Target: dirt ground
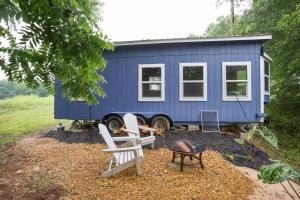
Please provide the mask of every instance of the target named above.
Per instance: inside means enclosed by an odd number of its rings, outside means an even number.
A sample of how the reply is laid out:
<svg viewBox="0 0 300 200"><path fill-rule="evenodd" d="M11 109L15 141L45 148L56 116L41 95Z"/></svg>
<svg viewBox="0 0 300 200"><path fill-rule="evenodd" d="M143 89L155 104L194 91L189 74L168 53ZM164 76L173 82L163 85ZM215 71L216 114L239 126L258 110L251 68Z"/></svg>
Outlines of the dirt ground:
<svg viewBox="0 0 300 200"><path fill-rule="evenodd" d="M264 199L289 199L283 190L280 185L267 185L260 182L257 178L255 170L243 167L237 167L225 160L218 152L211 150L205 151L203 155L203 162L206 168L202 170L199 166L185 167L183 173L179 171L179 165L171 163L171 153L168 149L164 148L154 150L144 149L145 157L143 163L143 175L139 177L136 175L134 166L110 179L101 179L100 176L105 169L105 161L110 155L100 151L106 147L102 144L90 144L86 143L68 144L52 138L42 138L38 136L31 136L7 147L1 155L0 162L0 199L155 199L203 199L207 200L246 199L253 200Z"/></svg>

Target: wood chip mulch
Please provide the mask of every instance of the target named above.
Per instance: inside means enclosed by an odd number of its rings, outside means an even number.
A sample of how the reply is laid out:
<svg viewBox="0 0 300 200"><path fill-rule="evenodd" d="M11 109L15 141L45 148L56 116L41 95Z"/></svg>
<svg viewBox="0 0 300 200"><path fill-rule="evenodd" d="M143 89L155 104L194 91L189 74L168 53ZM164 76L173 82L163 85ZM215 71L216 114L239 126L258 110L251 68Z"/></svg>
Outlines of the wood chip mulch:
<svg viewBox="0 0 300 200"><path fill-rule="evenodd" d="M111 178L107 179L100 178L101 173L106 169L105 161L111 155L100 151L105 148L105 144L69 144L60 142L54 139L46 138L36 138L25 140L16 146L25 152L25 158L24 173L28 176L34 176L35 173L43 174L50 181L63 187L66 191L62 199L169 199L186 199L225 200L246 199L254 190L256 186L251 180L236 169L217 152L210 150L203 152L203 162L206 169L202 169L198 166L185 167L183 172L179 172L179 165L171 163L172 154L167 148L155 150L145 149L144 152L145 156L142 169L143 171L143 176L136 176L136 171L134 167L130 168Z"/></svg>

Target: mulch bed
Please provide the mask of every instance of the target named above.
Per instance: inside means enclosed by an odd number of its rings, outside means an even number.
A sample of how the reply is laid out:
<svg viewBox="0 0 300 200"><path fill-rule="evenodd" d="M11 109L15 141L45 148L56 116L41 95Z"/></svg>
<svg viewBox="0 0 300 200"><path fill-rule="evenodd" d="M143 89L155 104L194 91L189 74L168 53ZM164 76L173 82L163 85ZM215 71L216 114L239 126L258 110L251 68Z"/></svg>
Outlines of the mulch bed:
<svg viewBox="0 0 300 200"><path fill-rule="evenodd" d="M162 135L156 136L155 148L160 148L169 147L174 144L174 141L181 139L187 139L192 141L196 143L202 144L206 149L218 151L222 154L230 154L237 155L231 161L234 165L247 167L258 170L260 166L269 164L273 163L269 159L268 155L264 152L260 150L257 150L254 155L254 160L250 161L245 158L247 154L244 148L233 140L236 136L230 134L222 133L224 134L214 133L202 133L198 131L193 131L189 132L185 131L169 131ZM87 143L91 144L104 143L103 139L99 134L97 130L88 130L80 132L74 131L68 131L63 133L52 130L42 137L48 137L57 139L62 142L71 143ZM245 143L245 147L249 150L249 143Z"/></svg>
<svg viewBox="0 0 300 200"><path fill-rule="evenodd" d="M234 167L227 161L216 151L208 150L203 153L203 162L205 167L203 170L198 166L185 167L184 172L179 172L179 165L171 163L171 152L165 148L161 148L153 150L145 149L144 154L145 158L142 164L143 176L136 176L136 171L134 166L111 178L105 179L100 178L101 173L106 169L105 160L111 155L100 151L107 145L103 144L98 144L74 143L70 144L61 142L55 139L47 138L29 138L18 143L15 147L16 151L22 150L27 155L23 158L26 164L22 170L24 174L29 177L35 176L36 173L43 174L50 182L54 182L64 188L66 192L60 199L170 199L229 200L235 199L238 200L246 199L256 188L255 184L246 176Z"/></svg>

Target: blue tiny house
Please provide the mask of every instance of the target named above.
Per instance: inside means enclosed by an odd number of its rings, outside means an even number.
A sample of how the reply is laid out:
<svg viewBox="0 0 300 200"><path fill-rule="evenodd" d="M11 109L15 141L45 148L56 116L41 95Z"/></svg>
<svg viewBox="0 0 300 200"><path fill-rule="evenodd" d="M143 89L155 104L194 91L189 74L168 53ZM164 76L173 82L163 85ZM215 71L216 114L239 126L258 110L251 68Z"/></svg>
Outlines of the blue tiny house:
<svg viewBox="0 0 300 200"><path fill-rule="evenodd" d="M56 81L55 110L55 119L85 120L97 120L104 121L112 131L122 124L121 118L125 112L130 112L139 115L139 123L147 123L156 127L168 128L176 124L201 124L200 110L218 110L220 124L254 123L263 121L265 116L264 109L264 104L270 101L270 64L272 60L264 51L263 47L264 43L271 39L270 35L259 36L191 39L176 39L115 42L115 52L106 52L107 65L102 74L108 82L103 87L107 95L98 105L88 106L84 101L73 102L65 100L61 94L60 82Z"/></svg>

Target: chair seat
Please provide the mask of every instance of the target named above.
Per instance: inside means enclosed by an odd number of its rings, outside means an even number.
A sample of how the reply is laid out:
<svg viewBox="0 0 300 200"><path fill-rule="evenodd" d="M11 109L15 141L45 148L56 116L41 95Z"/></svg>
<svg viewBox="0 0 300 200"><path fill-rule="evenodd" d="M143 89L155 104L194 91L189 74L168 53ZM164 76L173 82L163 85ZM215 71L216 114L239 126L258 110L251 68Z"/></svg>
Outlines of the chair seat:
<svg viewBox="0 0 300 200"><path fill-rule="evenodd" d="M115 157L117 160L117 164L122 164L134 159L134 154L131 150L130 152L125 152L115 153ZM139 158L143 159L143 153L141 149L139 152Z"/></svg>
<svg viewBox="0 0 300 200"><path fill-rule="evenodd" d="M134 157L133 152L121 152L121 154L120 152L118 156L117 154L118 164L122 164L127 162L133 159Z"/></svg>

